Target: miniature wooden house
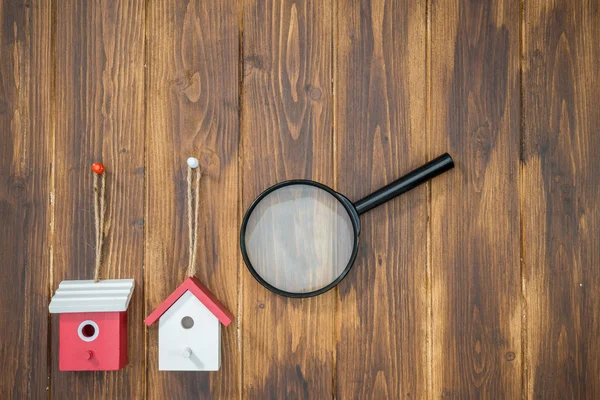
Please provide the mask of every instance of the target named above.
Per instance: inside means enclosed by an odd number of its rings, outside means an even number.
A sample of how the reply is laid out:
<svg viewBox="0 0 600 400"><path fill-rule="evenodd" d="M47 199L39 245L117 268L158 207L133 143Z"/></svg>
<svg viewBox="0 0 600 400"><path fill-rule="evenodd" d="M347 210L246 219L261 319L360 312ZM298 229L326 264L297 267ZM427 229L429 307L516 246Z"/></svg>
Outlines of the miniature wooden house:
<svg viewBox="0 0 600 400"><path fill-rule="evenodd" d="M221 341L221 324L228 326L234 317L204 285L195 277L187 279L161 304L144 320L148 327L159 319L159 370L196 371L217 371L220 367Z"/></svg>
<svg viewBox="0 0 600 400"><path fill-rule="evenodd" d="M62 281L59 286L49 305L50 313L59 313L59 370L64 371L119 370L128 364L127 347L127 310L134 288L134 279L129 279L96 281L88 280L82 280Z"/></svg>

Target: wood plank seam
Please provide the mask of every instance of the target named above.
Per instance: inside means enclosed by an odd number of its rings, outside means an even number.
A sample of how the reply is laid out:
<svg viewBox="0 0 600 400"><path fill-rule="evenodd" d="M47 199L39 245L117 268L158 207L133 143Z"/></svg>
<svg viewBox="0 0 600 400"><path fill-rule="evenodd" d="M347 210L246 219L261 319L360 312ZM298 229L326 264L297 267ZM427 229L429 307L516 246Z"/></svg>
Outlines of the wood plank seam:
<svg viewBox="0 0 600 400"><path fill-rule="evenodd" d="M51 122L51 139L52 137L51 160L50 189L49 197L50 209L50 226L49 275L48 285L47 289L48 305L53 294L54 282L54 256L55 234L55 216L56 176L56 100L57 93L56 82L56 43L57 35L56 20L57 7L56 0L50 0L50 11L51 15L50 28L50 34L51 48L50 52L52 73L51 86L51 110L50 114ZM46 334L47 338L47 371L48 375L47 382L47 399L51 400L52 396L52 384L53 380L52 373L53 352L52 343L52 335L53 331L52 322L52 316L49 312L47 315L48 322L48 326Z"/></svg>
<svg viewBox="0 0 600 400"><path fill-rule="evenodd" d="M337 191L338 185L337 174L338 174L336 158L337 157L335 108L336 104L335 84L336 68L336 57L335 46L337 38L337 1L330 1L331 14L330 23L331 28L330 47L330 75L332 79L330 84L331 96L331 107L332 111L330 119L331 123L331 149L332 183L332 188ZM332 333L333 337L332 341L333 345L332 352L332 377L331 396L333 400L337 397L337 393L336 389L337 383L337 361L338 325L340 316L339 313L339 305L337 300L339 297L339 289L337 286L331 291L335 293L331 296L335 299L333 302L333 326Z"/></svg>
<svg viewBox="0 0 600 400"><path fill-rule="evenodd" d="M433 316L432 305L433 300L432 289L432 233L431 228L432 206L432 182L426 182L426 199L427 205L426 226L427 248L426 273L427 321L426 338L427 382L425 398L433 400L433 365L432 358L433 348L432 333L433 327L432 320ZM431 120L432 116L431 107L431 0L426 0L425 13L426 34L425 47L425 73L426 107L425 130L427 159L431 160L432 156L431 151Z"/></svg>
<svg viewBox="0 0 600 400"><path fill-rule="evenodd" d="M244 54L244 0L237 0L238 20L238 103L238 142L237 149L238 155L237 159L238 177L238 221L242 221L243 215L243 193L244 188L243 169L243 140L244 136L243 111L243 100L245 61ZM245 266L240 251L237 251L238 278L237 283L238 292L237 301L237 319L236 324L237 336L237 345L239 369L238 376L238 398L243 399L244 370L243 323L243 306L244 272Z"/></svg>
<svg viewBox="0 0 600 400"><path fill-rule="evenodd" d="M148 38L149 34L148 30L149 22L149 4L150 0L144 0L145 4L144 11L144 27L143 31L144 35L143 43L144 47L143 64L143 83L144 101L143 108L144 112L143 119L144 151L143 158L143 215L144 221L143 232L142 271L142 285L139 286L142 291L142 304L143 316L149 315L152 310L148 307L147 295L148 283L146 271L147 263L147 257L145 249L148 235L149 206L148 204L149 200L148 191L149 191L147 167L148 163L148 140L147 136L148 128L148 95L149 81L148 66L149 42ZM148 369L149 351L149 329L143 323L143 350L144 354L143 361L143 368L141 372L141 383L143 390L143 398L147 400L149 391Z"/></svg>
<svg viewBox="0 0 600 400"><path fill-rule="evenodd" d="M525 251L526 251L524 217L524 194L525 192L523 172L524 164L524 151L525 141L524 137L525 123L525 118L523 109L524 99L524 83L523 79L525 36L524 0L519 0L519 96L519 109L520 113L519 136L519 209L519 217L520 227L519 231L520 259L521 291L522 314L521 320L521 399L527 398L528 388L528 379L527 375L528 367L528 348L527 325L527 316L526 271L527 271Z"/></svg>

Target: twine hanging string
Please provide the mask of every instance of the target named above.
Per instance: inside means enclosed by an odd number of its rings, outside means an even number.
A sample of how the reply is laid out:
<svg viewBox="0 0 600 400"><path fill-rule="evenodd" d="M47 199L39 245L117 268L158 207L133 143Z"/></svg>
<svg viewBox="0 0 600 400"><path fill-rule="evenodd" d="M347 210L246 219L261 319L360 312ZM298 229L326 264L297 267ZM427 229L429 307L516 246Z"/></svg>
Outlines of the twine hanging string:
<svg viewBox="0 0 600 400"><path fill-rule="evenodd" d="M198 160L196 158L190 157L187 161L188 165L187 178L187 209L188 219L189 241L189 259L187 271L187 275L192 278L196 273L196 260L197 252L198 230L199 198L201 173Z"/></svg>
<svg viewBox="0 0 600 400"><path fill-rule="evenodd" d="M106 206L105 201L105 181L104 165L97 163L92 164L92 169L94 172L94 208L95 224L96 248L94 274L94 282L99 282L99 272L102 261L102 250L104 234L104 227Z"/></svg>

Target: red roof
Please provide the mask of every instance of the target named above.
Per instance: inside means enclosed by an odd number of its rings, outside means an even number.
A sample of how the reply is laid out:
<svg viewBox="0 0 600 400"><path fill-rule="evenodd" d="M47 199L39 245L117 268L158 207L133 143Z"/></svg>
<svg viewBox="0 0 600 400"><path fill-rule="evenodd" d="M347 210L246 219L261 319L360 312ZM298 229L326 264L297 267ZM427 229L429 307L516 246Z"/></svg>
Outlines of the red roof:
<svg viewBox="0 0 600 400"><path fill-rule="evenodd" d="M203 305L207 307L210 312L225 326L228 326L234 318L233 314L227 310L219 300L195 277L191 277L187 279L158 306L144 321L146 325L150 326L160 318L186 291L190 291Z"/></svg>

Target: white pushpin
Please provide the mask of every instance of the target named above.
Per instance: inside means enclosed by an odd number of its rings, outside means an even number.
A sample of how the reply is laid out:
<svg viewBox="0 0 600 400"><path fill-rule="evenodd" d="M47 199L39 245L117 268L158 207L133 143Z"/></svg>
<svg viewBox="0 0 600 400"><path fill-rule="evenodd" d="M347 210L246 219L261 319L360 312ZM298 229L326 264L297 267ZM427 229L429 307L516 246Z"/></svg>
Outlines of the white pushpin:
<svg viewBox="0 0 600 400"><path fill-rule="evenodd" d="M187 160L187 163L189 167L193 169L198 168L199 164L199 160L197 158L193 157L189 157Z"/></svg>
<svg viewBox="0 0 600 400"><path fill-rule="evenodd" d="M185 348L181 355L185 358L190 358L192 353L192 351L189 347Z"/></svg>

